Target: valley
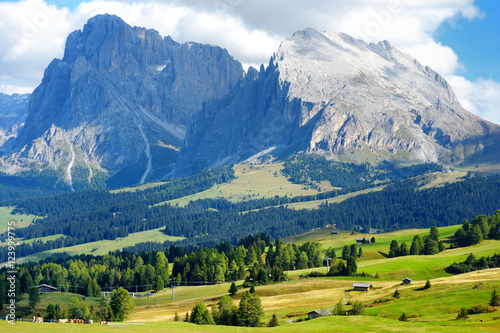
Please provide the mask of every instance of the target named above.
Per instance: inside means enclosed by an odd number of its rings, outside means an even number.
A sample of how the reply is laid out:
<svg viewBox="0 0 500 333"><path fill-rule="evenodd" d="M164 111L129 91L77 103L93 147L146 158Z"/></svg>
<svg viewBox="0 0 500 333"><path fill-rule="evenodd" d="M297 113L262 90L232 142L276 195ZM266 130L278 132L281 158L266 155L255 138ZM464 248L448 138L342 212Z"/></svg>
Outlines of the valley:
<svg viewBox="0 0 500 333"><path fill-rule="evenodd" d="M98 14L60 41L62 57L48 62L38 87L30 94L0 95L0 319L1 332L129 331L134 332L244 332L248 331L319 332L491 332L500 330L500 188L500 126L464 109L445 77L387 41L364 41L340 32L322 31L308 28L290 33L257 69L234 58L227 49L208 43L178 42L156 30L132 25L113 14ZM55 323L60 320L74 319L81 324Z"/></svg>

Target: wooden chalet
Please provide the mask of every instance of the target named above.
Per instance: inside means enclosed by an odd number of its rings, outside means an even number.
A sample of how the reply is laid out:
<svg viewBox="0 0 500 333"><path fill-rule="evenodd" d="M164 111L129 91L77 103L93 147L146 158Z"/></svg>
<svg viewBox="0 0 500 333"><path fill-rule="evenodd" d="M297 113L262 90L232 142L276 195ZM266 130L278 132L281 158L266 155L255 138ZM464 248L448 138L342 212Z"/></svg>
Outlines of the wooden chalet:
<svg viewBox="0 0 500 333"><path fill-rule="evenodd" d="M366 237L361 237L363 238L355 238L357 244L370 244L370 238Z"/></svg>
<svg viewBox="0 0 500 333"><path fill-rule="evenodd" d="M308 317L308 319L314 319L319 317L330 316L333 314L328 310L324 309L319 309L321 310L315 310L307 313Z"/></svg>
<svg viewBox="0 0 500 333"><path fill-rule="evenodd" d="M406 285L409 285L412 281L412 279L405 277L406 278L402 279L402 283Z"/></svg>
<svg viewBox="0 0 500 333"><path fill-rule="evenodd" d="M40 294L43 293L53 292L57 292L58 290L57 288L46 284L41 284L36 286L37 289Z"/></svg>
<svg viewBox="0 0 500 333"><path fill-rule="evenodd" d="M353 283L353 290L356 291L368 291L372 289L373 288L372 284L360 283Z"/></svg>

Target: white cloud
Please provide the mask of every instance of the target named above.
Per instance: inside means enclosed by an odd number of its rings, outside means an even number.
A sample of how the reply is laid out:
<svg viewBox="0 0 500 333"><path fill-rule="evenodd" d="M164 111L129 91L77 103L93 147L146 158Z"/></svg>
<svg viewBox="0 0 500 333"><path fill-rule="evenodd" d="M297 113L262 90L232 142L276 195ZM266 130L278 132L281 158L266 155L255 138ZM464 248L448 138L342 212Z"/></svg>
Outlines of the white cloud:
<svg viewBox="0 0 500 333"><path fill-rule="evenodd" d="M421 44L400 49L402 51L409 54L423 64L432 68L442 76L448 76L454 74L459 69L463 69L463 64L459 63L457 54L450 48L432 40L430 40L425 44Z"/></svg>
<svg viewBox="0 0 500 333"><path fill-rule="evenodd" d="M90 0L83 2L72 12L65 8L60 9L48 5L42 0L24 0L19 2L0 2L0 28L4 33L0 37L0 91L15 91L17 86L20 91L26 91L26 87L34 88L40 82L45 68L53 58L62 56L66 36L73 30L80 29L91 16L104 13L116 14L130 24L156 29L163 35L170 35L175 40L181 42L193 41L218 45L225 48L242 63L257 66L267 62L282 40L297 30L312 27L318 30L341 31L369 42L388 40L398 48L416 58L423 64L431 67L443 76L453 77L457 89L467 86L458 84L459 79L452 76L463 66L452 49L435 41L431 35L445 20L452 21L459 17L478 18L483 15L471 0L352 0L348 2L341 0L273 0L255 0L251 1L237 0L147 0L143 1L117 0ZM493 107L486 106L495 99L478 100L470 97L461 99L471 111L489 115ZM481 82L489 82L494 85L494 81L478 80L469 84L477 85Z"/></svg>
<svg viewBox="0 0 500 333"><path fill-rule="evenodd" d="M472 112L485 119L495 123L500 124L500 83L493 80L478 79L473 82L459 76L450 76L446 78L452 87L457 97L464 108Z"/></svg>

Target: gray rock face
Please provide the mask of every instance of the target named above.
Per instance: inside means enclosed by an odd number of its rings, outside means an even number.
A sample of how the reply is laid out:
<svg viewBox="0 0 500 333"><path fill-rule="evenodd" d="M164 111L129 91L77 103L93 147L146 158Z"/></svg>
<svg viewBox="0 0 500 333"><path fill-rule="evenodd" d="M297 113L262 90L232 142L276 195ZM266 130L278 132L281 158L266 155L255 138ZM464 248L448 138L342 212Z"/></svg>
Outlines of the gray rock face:
<svg viewBox="0 0 500 333"><path fill-rule="evenodd" d="M499 157L499 127L464 110L446 81L430 68L422 66L414 59L396 49L387 41L376 44L369 44L340 33L321 33L311 29L295 32L292 37L284 41L272 58L266 70L252 71L223 99L207 104L189 129L177 165L178 173L189 173L207 167L250 160L269 154L279 157L298 151L323 154L340 161L377 163L386 160L407 163L438 162L447 163L459 163L475 158L487 159Z"/></svg>
<svg viewBox="0 0 500 333"><path fill-rule="evenodd" d="M5 171L13 173L35 167L63 170L65 183L72 184L76 174L89 180L97 173L104 172L118 180L114 184L131 184L161 177L167 174L175 161L189 123L203 101L224 96L244 74L241 64L219 47L194 43L179 44L168 37L162 38L157 31L130 26L116 16L100 15L89 20L82 30L71 33L67 39L63 60L55 59L46 69L42 82L32 95L26 123L15 144L16 153L2 159L1 168Z"/></svg>
<svg viewBox="0 0 500 333"><path fill-rule="evenodd" d="M8 150L18 136L18 132L22 129L28 113L30 94L18 94L8 95L0 93L0 150Z"/></svg>

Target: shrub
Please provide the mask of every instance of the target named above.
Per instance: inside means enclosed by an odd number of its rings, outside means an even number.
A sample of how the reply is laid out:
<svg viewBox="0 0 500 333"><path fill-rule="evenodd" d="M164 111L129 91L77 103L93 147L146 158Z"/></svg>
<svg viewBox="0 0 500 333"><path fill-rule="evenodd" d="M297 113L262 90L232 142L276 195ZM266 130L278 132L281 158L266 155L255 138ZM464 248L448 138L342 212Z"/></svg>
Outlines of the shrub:
<svg viewBox="0 0 500 333"><path fill-rule="evenodd" d="M408 320L408 319L407 315L403 312L402 314L398 319L399 321L403 321L407 322Z"/></svg>
<svg viewBox="0 0 500 333"><path fill-rule="evenodd" d="M456 319L468 319L468 310L464 307L462 307L460 311L459 311L457 316Z"/></svg>
<svg viewBox="0 0 500 333"><path fill-rule="evenodd" d="M393 297L399 299L400 298L400 294L398 290L399 289L396 289L393 295Z"/></svg>
<svg viewBox="0 0 500 333"><path fill-rule="evenodd" d="M350 314L353 315L362 315L364 312L364 308L363 304L359 301L355 301L353 305Z"/></svg>
<svg viewBox="0 0 500 333"><path fill-rule="evenodd" d="M268 327L275 327L279 326L278 320L276 314L273 314L273 315L268 325Z"/></svg>
<svg viewBox="0 0 500 333"><path fill-rule="evenodd" d="M472 307L468 309L467 308L467 313L470 314L479 314L488 312L489 308L485 306L481 305L477 305Z"/></svg>
<svg viewBox="0 0 500 333"><path fill-rule="evenodd" d="M427 289L431 288L431 284L429 280L428 279L424 287L423 288L423 289Z"/></svg>

